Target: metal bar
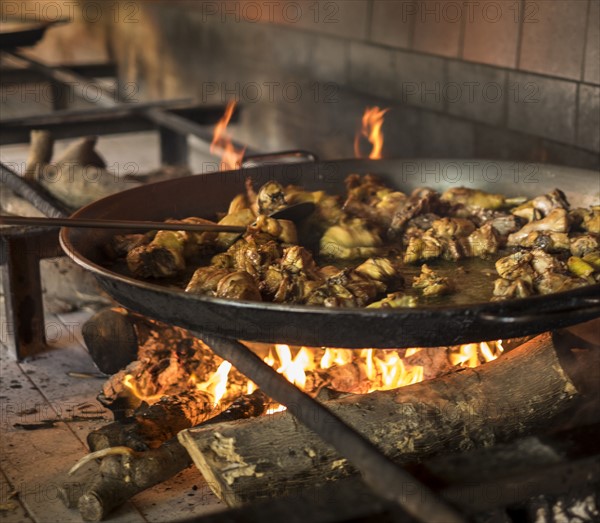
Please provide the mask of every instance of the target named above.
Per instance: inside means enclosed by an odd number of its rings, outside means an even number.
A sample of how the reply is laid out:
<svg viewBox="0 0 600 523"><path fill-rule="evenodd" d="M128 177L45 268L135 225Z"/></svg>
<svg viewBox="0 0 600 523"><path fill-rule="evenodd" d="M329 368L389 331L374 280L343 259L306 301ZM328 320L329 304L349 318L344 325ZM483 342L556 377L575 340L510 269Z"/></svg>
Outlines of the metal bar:
<svg viewBox="0 0 600 523"><path fill-rule="evenodd" d="M0 162L0 183L3 183L18 195L24 198L45 215L58 218L66 216L71 213L70 209L38 184L28 181L21 177L5 165Z"/></svg>
<svg viewBox="0 0 600 523"><path fill-rule="evenodd" d="M154 222L150 221L87 219L65 218L51 218L8 216L0 215L0 225L15 225L57 227L97 228L116 229L164 230L203 232L226 232L243 233L247 231L247 227L230 225L182 223Z"/></svg>
<svg viewBox="0 0 600 523"><path fill-rule="evenodd" d="M75 95L84 99L89 99L93 92L94 98L94 103L103 107L112 107L116 105L118 101L118 96L113 89L109 89L92 80L74 72L64 67L56 67L47 65L32 59L22 53L16 52L5 53L13 58L25 64L32 69L39 72L55 82L68 85L73 91Z"/></svg>
<svg viewBox="0 0 600 523"><path fill-rule="evenodd" d="M174 113L162 111L159 109L150 109L144 113L146 117L157 125L165 127L183 135L193 135L199 138L208 144L212 143L213 134L213 130L198 124ZM231 142L236 148L241 149L245 147L244 145L234 141ZM257 154L259 152L246 147L245 149L247 154ZM216 150L213 154L218 154L222 151Z"/></svg>
<svg viewBox="0 0 600 523"><path fill-rule="evenodd" d="M129 116L140 113L148 109L159 107L164 108L181 108L182 105L190 102L190 99L179 99L175 100L164 100L136 103L116 105L108 108L98 107L84 109L68 110L62 110L43 115L39 115L22 118L13 118L1 120L2 126L13 126L20 125L21 127L36 128L47 125L58 124L71 124L92 119L103 120L113 117Z"/></svg>
<svg viewBox="0 0 600 523"><path fill-rule="evenodd" d="M187 135L175 132L168 128L163 126L159 126L160 146L160 152L161 164L166 165L188 165L189 155L189 148L187 139Z"/></svg>
<svg viewBox="0 0 600 523"><path fill-rule="evenodd" d="M119 100L118 93L104 87L95 82L75 73L64 67L51 67L36 61L20 53L14 52L7 54L18 61L24 62L33 69L41 72L56 82L60 82L69 85L75 94L85 99L89 90L92 86L99 95L95 97L95 103L103 107L114 107ZM143 112L144 116L158 126L168 129L173 132L182 135L193 135L208 143L212 141L213 131L174 113L168 113L159 109L153 108ZM260 153L234 141L231 143L238 149L245 148L247 154L258 154ZM216 155L222 151L215 151Z"/></svg>
<svg viewBox="0 0 600 523"><path fill-rule="evenodd" d="M241 372L256 383L258 387L275 400L286 406L295 417L352 462L362 474L365 481L377 494L396 503L419 521L444 523L465 522L465 518L432 491L400 467L395 464L379 451L376 446L324 406L293 385L247 348L235 340L199 333L194 334L200 338L219 356L229 361Z"/></svg>

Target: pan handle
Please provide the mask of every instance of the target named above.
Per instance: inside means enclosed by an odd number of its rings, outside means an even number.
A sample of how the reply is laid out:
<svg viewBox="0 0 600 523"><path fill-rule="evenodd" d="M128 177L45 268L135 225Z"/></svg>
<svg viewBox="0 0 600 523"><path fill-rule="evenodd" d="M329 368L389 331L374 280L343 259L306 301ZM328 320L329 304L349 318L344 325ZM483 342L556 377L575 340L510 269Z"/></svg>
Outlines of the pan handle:
<svg viewBox="0 0 600 523"><path fill-rule="evenodd" d="M582 299L580 303L567 307L552 311L542 311L538 313L518 314L511 315L507 314L491 313L485 312L479 313L479 319L485 321L496 323L513 324L520 324L533 322L543 320L547 321L548 318L574 314L584 314L588 315L591 313L600 316L600 297L590 297Z"/></svg>
<svg viewBox="0 0 600 523"><path fill-rule="evenodd" d="M316 163L318 159L317 155L309 151L303 150L293 150L289 151L286 151L249 156L244 159L241 165L241 169L259 167L265 165L299 163L305 163L309 162Z"/></svg>

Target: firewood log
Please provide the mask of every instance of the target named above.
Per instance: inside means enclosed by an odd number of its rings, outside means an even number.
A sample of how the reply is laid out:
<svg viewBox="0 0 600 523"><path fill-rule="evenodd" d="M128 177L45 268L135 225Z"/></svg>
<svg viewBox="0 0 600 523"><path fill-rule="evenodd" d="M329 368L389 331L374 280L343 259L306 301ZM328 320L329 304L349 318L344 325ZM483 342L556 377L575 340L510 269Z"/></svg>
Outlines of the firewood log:
<svg viewBox="0 0 600 523"><path fill-rule="evenodd" d="M398 389L346 397L325 403L334 413L369 439L396 463L406 463L447 452L453 452L488 446L530 433L540 426L545 426L584 396L585 389L591 386L584 376L594 364L591 360L598 351L590 351L584 356L578 353L579 365L573 365L573 352L556 348L549 333L533 339L494 361L477 368L463 370L429 381ZM261 498L292 493L320 484L356 474L355 470L346 459L286 412L250 420L195 428L183 431L178 436L215 493L232 507Z"/></svg>
<svg viewBox="0 0 600 523"><path fill-rule="evenodd" d="M172 438L159 447L143 452L134 451L125 447L104 448L101 452L107 453L102 460L98 473L92 476L77 504L80 513L84 521L99 521L116 508L138 493L166 480L191 465L191 459L185 448L181 446L176 438ZM264 413L269 403L269 398L258 390L251 394L242 396L227 409L210 419L204 420L203 425L258 416ZM72 504L72 495L64 498Z"/></svg>

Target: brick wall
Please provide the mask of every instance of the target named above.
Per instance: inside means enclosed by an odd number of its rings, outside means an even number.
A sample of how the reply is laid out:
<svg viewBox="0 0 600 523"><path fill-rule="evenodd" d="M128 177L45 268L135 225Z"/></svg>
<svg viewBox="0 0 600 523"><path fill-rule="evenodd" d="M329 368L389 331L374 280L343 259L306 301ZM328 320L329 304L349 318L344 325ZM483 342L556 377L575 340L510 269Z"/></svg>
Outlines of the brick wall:
<svg viewBox="0 0 600 523"><path fill-rule="evenodd" d="M600 168L600 0L256 0L224 1L192 0L120 2L128 10L102 20L111 55L119 62L122 82L130 82L142 98L191 96L201 102L219 102L236 97L247 107L236 135L262 150L306 147L326 157L352 156L352 138L365 105L377 104L393 108L386 116L384 154L409 156L492 157L546 162Z"/></svg>

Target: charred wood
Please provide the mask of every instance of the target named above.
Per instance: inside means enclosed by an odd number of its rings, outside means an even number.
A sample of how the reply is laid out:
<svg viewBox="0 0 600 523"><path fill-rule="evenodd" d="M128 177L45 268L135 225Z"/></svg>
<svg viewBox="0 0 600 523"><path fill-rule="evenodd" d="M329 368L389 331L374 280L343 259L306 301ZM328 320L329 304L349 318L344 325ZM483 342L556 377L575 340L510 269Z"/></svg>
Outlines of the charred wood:
<svg viewBox="0 0 600 523"><path fill-rule="evenodd" d="M104 447L103 451L107 454L102 460L98 473L92 476L77 504L82 518L86 521L100 521L113 510L138 493L166 480L191 465L191 459L185 448L181 445L175 437L156 448L141 452L118 446ZM242 396L227 409L210 419L203 422L204 425L254 417L263 414L268 406L268 398L258 390L251 394ZM72 504L74 497L67 492L67 500ZM110 442L110 437L102 441L105 445ZM160 434L164 436L168 432L164 431Z"/></svg>
<svg viewBox="0 0 600 523"><path fill-rule="evenodd" d="M478 368L464 370L433 380L398 389L348 397L325 403L331 411L368 438L396 463L413 462L445 452L452 452L490 446L528 433L556 418L577 400L590 385L584 376L588 368L581 360L592 356L579 354L579 366L571 365L572 350L558 351L549 333L533 339L495 361ZM315 434L300 424L287 412L239 423L186 430L179 434L179 439L192 455L195 463L220 498L234 506L267 496L282 495L298 489L357 474L347 458L338 454Z"/></svg>

